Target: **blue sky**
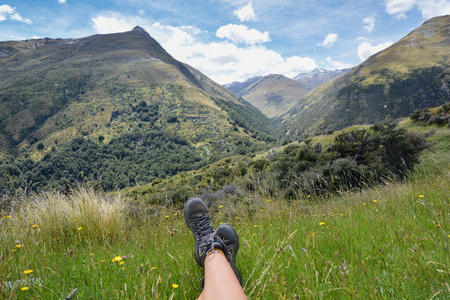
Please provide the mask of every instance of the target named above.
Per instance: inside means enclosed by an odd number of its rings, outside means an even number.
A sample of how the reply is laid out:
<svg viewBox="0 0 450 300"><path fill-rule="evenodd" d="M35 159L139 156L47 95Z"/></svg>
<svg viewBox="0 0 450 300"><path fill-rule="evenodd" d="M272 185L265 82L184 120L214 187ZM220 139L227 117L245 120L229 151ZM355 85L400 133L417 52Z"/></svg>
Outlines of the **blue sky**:
<svg viewBox="0 0 450 300"><path fill-rule="evenodd" d="M73 0L0 0L0 41L19 40L45 37L58 38L78 38L100 33L110 33L131 30L136 24L144 28L174 57L195 67L214 80L222 84L234 81L242 81L250 77L274 73L292 77L300 73L310 71L315 68L337 69L356 66L369 56L385 48L402 38L429 18L450 13L450 0L273 0L239 1L235 0Z"/></svg>

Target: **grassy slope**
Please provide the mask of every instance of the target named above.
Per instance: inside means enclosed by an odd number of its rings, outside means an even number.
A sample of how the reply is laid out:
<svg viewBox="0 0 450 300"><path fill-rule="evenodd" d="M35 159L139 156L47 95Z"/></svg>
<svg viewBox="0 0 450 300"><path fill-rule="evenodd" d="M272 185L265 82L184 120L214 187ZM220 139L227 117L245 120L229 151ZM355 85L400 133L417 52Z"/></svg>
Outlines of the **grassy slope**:
<svg viewBox="0 0 450 300"><path fill-rule="evenodd" d="M265 199L249 194L243 203L215 203L212 209L214 223L227 222L234 224L241 238L241 246L237 261L244 279L244 289L250 299L348 299L358 297L364 299L405 299L446 298L450 297L450 258L449 254L450 234L449 194L450 186L450 129L439 129L432 138L437 144L434 150L424 153L422 162L412 173L410 179L402 183L385 185L357 193L345 193L327 200L306 198L289 203L280 199ZM0 283L0 299L34 299L63 298L74 288L78 288L78 297L98 299L153 298L193 299L201 293L199 280L202 270L196 266L191 255L193 241L181 215L182 207L139 207L128 213L129 219L124 218L122 201L116 199L114 206L103 200L112 196L81 192L71 197L50 195L37 197L47 205L34 206L30 203L21 204L10 218L4 213L0 223L1 245L0 281L13 283L13 289L5 288L5 283ZM123 265L112 261L114 257L126 255ZM19 289L26 286L31 288L26 292ZM28 275L22 273L29 269L34 271Z"/></svg>

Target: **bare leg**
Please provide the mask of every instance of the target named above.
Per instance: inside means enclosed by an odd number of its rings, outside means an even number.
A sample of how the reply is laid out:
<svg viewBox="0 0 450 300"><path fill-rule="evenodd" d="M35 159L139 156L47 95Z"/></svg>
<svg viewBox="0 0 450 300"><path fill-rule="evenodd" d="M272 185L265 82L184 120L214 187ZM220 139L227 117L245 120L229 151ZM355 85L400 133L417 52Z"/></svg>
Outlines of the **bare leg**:
<svg viewBox="0 0 450 300"><path fill-rule="evenodd" d="M225 299L227 300L232 299L234 300L247 299L243 290L237 278L225 256L220 253L212 253L206 257L204 262L205 268L205 287L198 299L201 300L207 300L211 299L218 300Z"/></svg>

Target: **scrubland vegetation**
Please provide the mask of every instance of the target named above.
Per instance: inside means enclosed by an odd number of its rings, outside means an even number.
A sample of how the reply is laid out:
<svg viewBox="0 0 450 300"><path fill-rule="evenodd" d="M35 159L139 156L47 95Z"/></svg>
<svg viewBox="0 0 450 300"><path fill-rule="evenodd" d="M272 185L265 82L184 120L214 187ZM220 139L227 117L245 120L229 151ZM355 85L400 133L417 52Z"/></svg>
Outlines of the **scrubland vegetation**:
<svg viewBox="0 0 450 300"><path fill-rule="evenodd" d="M239 197L210 198L210 202L215 227L221 222L233 223L242 239L237 263L244 278L244 290L250 299L444 299L450 296L449 212L450 196L450 144L448 128L436 128L430 139L437 144L422 155L421 162L398 183L384 179L383 184L364 189L342 190L327 195L301 194L291 200L275 195L271 197L257 191L249 191ZM53 299L64 298L76 287L78 299L193 299L200 294L202 271L195 263L192 256L193 240L182 215L183 203L172 202L145 204L117 194L106 194L81 187L67 194L53 193L28 196L12 204L10 210L2 212L0 223L1 247L0 260L0 299ZM416 131L427 130L416 127Z"/></svg>

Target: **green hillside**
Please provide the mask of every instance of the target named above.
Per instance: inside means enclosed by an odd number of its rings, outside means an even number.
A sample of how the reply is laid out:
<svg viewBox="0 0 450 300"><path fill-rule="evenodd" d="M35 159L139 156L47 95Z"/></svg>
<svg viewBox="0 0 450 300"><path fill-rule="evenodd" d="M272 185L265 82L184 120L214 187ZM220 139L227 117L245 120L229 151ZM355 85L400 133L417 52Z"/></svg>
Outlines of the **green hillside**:
<svg viewBox="0 0 450 300"><path fill-rule="evenodd" d="M359 190L386 182L404 179L420 160L420 154L432 146L425 138L433 133L431 129L425 132L407 131L405 125L397 126L394 122L388 121L368 126L356 126L328 135L317 136L313 138L291 143L256 154L242 155L224 158L200 169L181 173L163 180L158 179L146 185L126 189L124 193L139 202L158 204L169 202L184 202L190 197L200 195L205 199L212 202L224 199L234 199L238 201L245 194L254 192L265 197L276 197L284 199L297 199L307 196L315 198L337 194L342 192Z"/></svg>
<svg viewBox="0 0 450 300"><path fill-rule="evenodd" d="M247 102L235 96L191 67L175 60L142 28L137 27L131 31L117 34L97 35L79 39L44 39L15 42L0 42L0 155L7 164L2 170L0 189L36 189L72 185L76 182L93 182L108 190L145 183L157 178L196 168L225 156L242 153L266 147L267 142L273 141L273 125L270 120Z"/></svg>
<svg viewBox="0 0 450 300"><path fill-rule="evenodd" d="M346 74L327 83L310 92L299 101L298 105L283 115L283 121L287 126L292 136L317 134L327 130L335 130L358 124L369 124L389 118L395 119L405 117L417 109L439 106L449 101L450 97L449 32L450 16L443 16L431 19L402 39L388 48L372 56Z"/></svg>
<svg viewBox="0 0 450 300"><path fill-rule="evenodd" d="M236 262L243 279L243 289L250 299L449 299L449 273L450 215L448 211L450 183L450 133L448 127L426 126L406 122L405 126L411 131L422 132L435 131L428 139L434 143L433 148L422 154L421 161L409 175L408 179L396 183L390 182L361 190L317 197L305 194L294 200L287 200L278 196L266 197L255 191L232 197L211 198L211 212L215 227L224 221L233 224L239 235L241 243ZM204 275L202 269L196 265L192 254L194 243L183 217L183 205L168 201L162 204L150 205L116 194L106 194L80 189L65 195L61 193L47 193L22 199L20 203L0 212L1 255L0 274L0 298L13 299L63 298L76 288L78 298L111 299L135 298L194 299L203 291L199 280Z"/></svg>

